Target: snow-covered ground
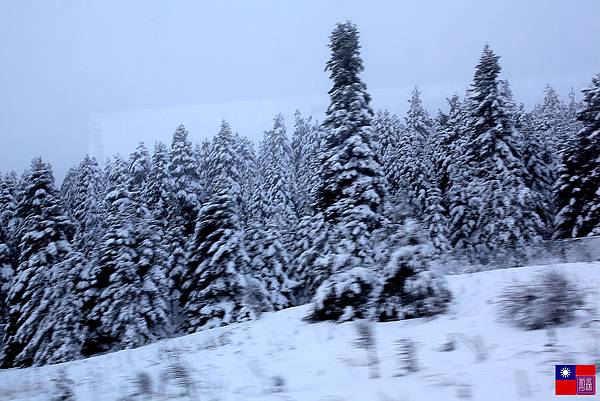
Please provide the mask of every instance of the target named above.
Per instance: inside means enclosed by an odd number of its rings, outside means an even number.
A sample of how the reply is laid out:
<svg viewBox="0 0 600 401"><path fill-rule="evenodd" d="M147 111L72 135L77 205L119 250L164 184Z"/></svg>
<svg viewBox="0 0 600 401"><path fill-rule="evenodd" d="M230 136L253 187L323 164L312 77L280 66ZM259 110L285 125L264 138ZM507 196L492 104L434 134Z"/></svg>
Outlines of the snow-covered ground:
<svg viewBox="0 0 600 401"><path fill-rule="evenodd" d="M600 263L574 263L552 266L535 266L452 276L447 278L454 297L449 313L436 318L374 324L381 378L370 380L366 352L353 344L357 336L355 323L306 323L301 318L307 314L308 305L263 315L258 321L225 327L156 343L139 349L123 351L60 365L0 372L0 400L31 401L52 400L58 384L71 379L76 401L147 400L295 400L299 401L432 400L472 399L477 400L554 400L554 365L559 363L580 364L600 363L600 322L592 311L580 312L572 325L556 328L557 344L549 346L549 334L546 330L524 331L499 321L497 315L497 295L514 280L530 280L537 272L552 268L559 269L588 292L587 305L597 310L600 298ZM401 371L396 342L401 339L410 339L416 342L419 371L408 375L398 375ZM440 350L450 337L456 338L456 348L450 352ZM154 394L133 395L144 386Z"/></svg>

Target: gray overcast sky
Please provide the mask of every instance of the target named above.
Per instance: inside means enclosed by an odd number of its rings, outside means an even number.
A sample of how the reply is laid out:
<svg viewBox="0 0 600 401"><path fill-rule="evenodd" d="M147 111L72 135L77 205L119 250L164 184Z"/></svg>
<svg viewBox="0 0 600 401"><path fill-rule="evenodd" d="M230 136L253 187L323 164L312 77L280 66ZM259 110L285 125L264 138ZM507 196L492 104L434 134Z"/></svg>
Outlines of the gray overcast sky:
<svg viewBox="0 0 600 401"><path fill-rule="evenodd" d="M374 96L374 105L402 113L410 86L417 84L423 88L426 104L433 112L448 94L431 88L463 88L469 82L484 42L488 42L501 57L504 75L517 83L517 98L531 104L531 89L537 93L547 80L564 94L571 85L580 90L600 68L600 0L507 0L369 1L166 1L138 0L134 1L0 0L0 171L22 170L36 154L52 162L59 178L88 151L90 123L95 116L134 110L263 99L323 96L330 86L323 68L328 55L327 38L335 23L349 19L359 24L366 70L363 77ZM255 139L261 134L253 123L240 118L233 127ZM134 143L149 136L131 130L123 143ZM123 151L118 135L106 149ZM273 115L260 116L261 121L269 121Z"/></svg>

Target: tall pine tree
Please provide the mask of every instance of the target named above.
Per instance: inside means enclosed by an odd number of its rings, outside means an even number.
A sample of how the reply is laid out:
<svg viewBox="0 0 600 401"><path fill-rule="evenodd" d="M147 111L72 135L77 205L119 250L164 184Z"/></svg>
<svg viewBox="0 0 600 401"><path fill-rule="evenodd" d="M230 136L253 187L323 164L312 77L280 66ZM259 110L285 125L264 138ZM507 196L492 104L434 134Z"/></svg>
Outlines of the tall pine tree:
<svg viewBox="0 0 600 401"><path fill-rule="evenodd" d="M158 252L161 239L153 228L151 214L141 199L140 194L143 190L138 155L147 153L135 151L130 159L130 163L117 159L112 169L111 186L106 198L107 207L106 231L99 246L98 257L98 264L91 277L91 284L86 293L92 305L90 314L95 324L93 338L97 341L102 341L106 347L119 349L135 347L163 337L167 329L169 308L167 286L163 263L164 259L159 257Z"/></svg>
<svg viewBox="0 0 600 401"><path fill-rule="evenodd" d="M542 219L536 212L542 196L526 185L527 171L523 162L522 149L522 137L515 128L510 110L506 103L506 98L500 91L498 80L500 69L498 58L487 44L476 68L474 80L469 93L468 112L468 135L461 162L468 170L466 181L469 207L474 208L477 215L476 227L469 242L474 243L480 253L501 248L514 247L518 250L523 245L540 241L545 227Z"/></svg>
<svg viewBox="0 0 600 401"><path fill-rule="evenodd" d="M200 178L192 146L188 138L188 133L183 125L179 125L173 135L170 152L169 172L170 180L169 189L173 196L173 201L169 205L168 214L169 228L166 235L167 243L171 245L168 250L169 255L168 266L171 297L175 303L179 299L183 273L187 270L186 250L188 242L193 234L197 213L200 206L198 198Z"/></svg>
<svg viewBox="0 0 600 401"><path fill-rule="evenodd" d="M564 162L557 184L557 200L558 212L555 218L555 238L573 238L600 234L600 204L599 200L600 188L600 165L598 161L598 155L600 151L600 75L596 75L592 80L590 87L584 90L583 106L578 115L578 119L583 127L569 143L564 153Z"/></svg>
<svg viewBox="0 0 600 401"><path fill-rule="evenodd" d="M234 137L228 124L224 121L213 145L214 168L220 173L212 188L212 192L198 214L195 232L188 246L188 262L186 272L182 281L182 303L183 309L181 329L187 332L194 332L204 328L216 327L255 317L264 307L257 305L256 299L264 300L262 286L250 273L249 258L246 253L244 242L244 235L240 220L239 209L239 177L234 160Z"/></svg>
<svg viewBox="0 0 600 401"><path fill-rule="evenodd" d="M39 365L48 362L58 362L78 356L83 340L84 330L79 326L81 306L78 299L74 294L74 283L78 281L81 267L79 257L72 251L67 234L70 229L70 222L61 205L50 166L38 158L33 160L32 165L24 180L23 192L16 212L20 222L16 235L19 239L19 253L17 270L6 301L8 313L4 336L2 362L3 367Z"/></svg>
<svg viewBox="0 0 600 401"><path fill-rule="evenodd" d="M295 303L293 295L294 281L290 279L296 272L293 254L298 219L295 206L296 190L293 171L291 147L287 138L283 117L279 114L275 119L273 129L266 132L260 148L259 155L261 162L259 169L260 186L256 189L263 192L257 196L262 197L261 212L255 215L260 219L255 221L251 228L252 243L249 250L253 266L259 277L266 285L273 308L277 310L288 307Z"/></svg>
<svg viewBox="0 0 600 401"><path fill-rule="evenodd" d="M332 251L324 256L333 275L322 284L314 299L313 319L349 319L364 316L365 302L373 285L374 267L370 234L382 224L381 209L386 192L385 176L377 155L374 133L372 127L373 112L369 104L370 97L359 75L364 69L359 52L360 48L358 31L354 24L348 22L337 25L330 37L331 56L326 66L333 81L333 87L329 92L331 100L324 123L326 130L316 204L316 208L333 227L335 239Z"/></svg>
<svg viewBox="0 0 600 401"><path fill-rule="evenodd" d="M318 125L314 123L311 117L305 118L299 111L295 111L295 117L294 130L291 143L292 159L293 171L297 194L296 199L296 210L299 217L312 215L315 196L314 190L317 185L319 166L319 161L318 156L321 145L322 131Z"/></svg>
<svg viewBox="0 0 600 401"><path fill-rule="evenodd" d="M16 181L13 176L8 175L4 176L0 175L0 317L0 336L3 336L4 331L3 329L7 315L5 307L5 303L11 284L13 278L17 260L16 261L17 254L15 236L15 216L17 204L14 195Z"/></svg>
<svg viewBox="0 0 600 401"><path fill-rule="evenodd" d="M79 165L75 179L71 216L75 222L76 228L74 242L78 250L84 253L87 259L92 259L94 251L97 247L99 239L103 236L103 199L105 192L104 183L102 173L95 159L87 155Z"/></svg>

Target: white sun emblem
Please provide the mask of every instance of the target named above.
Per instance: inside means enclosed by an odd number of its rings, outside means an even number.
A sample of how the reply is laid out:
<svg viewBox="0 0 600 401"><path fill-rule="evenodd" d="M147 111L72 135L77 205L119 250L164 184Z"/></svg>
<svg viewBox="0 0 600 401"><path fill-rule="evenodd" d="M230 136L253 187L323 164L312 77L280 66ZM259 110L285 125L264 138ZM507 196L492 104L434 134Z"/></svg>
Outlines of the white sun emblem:
<svg viewBox="0 0 600 401"><path fill-rule="evenodd" d="M566 367L565 367L561 369L561 376L565 378L570 376L570 369Z"/></svg>

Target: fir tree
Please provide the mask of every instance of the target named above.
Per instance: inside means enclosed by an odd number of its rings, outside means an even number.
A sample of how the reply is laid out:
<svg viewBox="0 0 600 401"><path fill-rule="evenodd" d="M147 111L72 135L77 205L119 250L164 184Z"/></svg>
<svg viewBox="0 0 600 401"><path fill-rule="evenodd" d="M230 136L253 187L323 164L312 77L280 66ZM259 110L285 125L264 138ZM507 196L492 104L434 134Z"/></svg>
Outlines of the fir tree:
<svg viewBox="0 0 600 401"><path fill-rule="evenodd" d="M209 187L211 179L210 178L210 167L211 145L211 141L206 139L199 144L196 144L195 149L195 157L198 170L199 189L198 194L198 200L200 204L203 204L206 200L210 192Z"/></svg>
<svg viewBox="0 0 600 401"><path fill-rule="evenodd" d="M60 192L61 197L65 210L69 217L73 218L76 200L77 193L78 169L75 167L71 167L67 172L65 176L61 185Z"/></svg>
<svg viewBox="0 0 600 401"><path fill-rule="evenodd" d="M187 269L186 250L188 242L193 234L197 212L200 205L197 195L200 190L198 186L199 180L198 169L191 144L188 139L188 133L183 125L179 125L173 135L170 153L169 171L170 181L169 189L173 196L173 201L169 204L168 215L168 220L170 224L166 237L170 246L168 250L169 257L168 263L170 290L174 301L179 298L182 284L182 276Z"/></svg>
<svg viewBox="0 0 600 401"><path fill-rule="evenodd" d="M555 90L551 86L547 85L544 90L544 97L542 103L535 107L533 113L534 117L532 121L535 130L539 133L541 141L549 146L550 150L549 155L555 159L544 161L549 164L560 163L560 157L561 149L564 149L568 135L565 118L566 108Z"/></svg>
<svg viewBox="0 0 600 401"><path fill-rule="evenodd" d="M531 113L521 113L519 119L518 128L523 136L523 161L527 170L527 174L525 177L525 184L534 191L540 194L540 200L535 208L536 214L540 216L548 232L544 232L544 236L551 234L551 229L553 224L552 220L555 212L553 194L553 186L555 182L558 160L554 160L553 152L549 147L548 141L544 138L545 132L541 132L536 129Z"/></svg>
<svg viewBox="0 0 600 401"><path fill-rule="evenodd" d="M220 130L213 143L212 156L212 168L219 172L219 176L211 187L212 192L198 214L195 232L188 246L188 264L182 282L182 293L181 300L183 316L181 327L184 331L191 332L253 318L261 309L253 300L264 299L261 283L250 275L249 257L246 252L243 239L244 235L239 216L239 199L240 195L239 176L236 166L234 154L235 145L234 137L228 124L223 120Z"/></svg>
<svg viewBox="0 0 600 401"><path fill-rule="evenodd" d="M173 194L170 190L170 176L168 168L169 162L168 148L165 144L158 142L154 148L150 169L149 169L146 183L143 189L146 205L152 214L155 222L164 232L168 229L169 207L174 202L173 198Z"/></svg>
<svg viewBox="0 0 600 401"><path fill-rule="evenodd" d="M9 177L2 177L0 174L0 317L0 338L3 338L5 319L7 312L5 306L6 298L10 289L16 263L16 253L13 246L14 242L14 235L14 217L16 206L16 202L11 192Z"/></svg>
<svg viewBox="0 0 600 401"><path fill-rule="evenodd" d="M152 161L148 151L143 142L140 142L133 153L130 155L128 163L129 163L128 173L129 177L128 181L129 183L129 190L133 192L139 198L136 200L143 202L143 193L142 188L144 188L148 179L148 175L150 171Z"/></svg>
<svg viewBox="0 0 600 401"><path fill-rule="evenodd" d="M420 96L420 91L415 87L409 101L409 108L405 119L406 129L407 145L404 149L404 153L400 162L402 174L406 177L407 183L409 187L408 196L408 201L415 210L420 219L424 220L426 215L426 211L429 205L427 200L429 188L433 184L431 175L432 171L431 160L432 147L430 146L433 142L433 122L424 108Z"/></svg>
<svg viewBox="0 0 600 401"><path fill-rule="evenodd" d="M318 288L331 274L331 266L327 265L327 260L320 257L331 252L330 243L330 225L324 221L322 214L317 214L310 216L305 216L300 220L298 228L298 237L295 249L295 258L297 269L294 277L297 282L295 289L295 299L298 304L303 304L309 301L315 295Z"/></svg>
<svg viewBox="0 0 600 401"><path fill-rule="evenodd" d="M516 246L539 241L544 228L542 219L535 211L540 201L540 194L528 188L525 182L527 172L524 165L521 151L522 147L521 136L515 129L505 103L505 97L499 92L498 77L500 70L498 58L486 44L476 71L469 95L469 133L461 162L469 169L467 180L468 202L474 202L478 216L474 234L474 242L483 253L487 249L496 249L507 246Z"/></svg>
<svg viewBox="0 0 600 401"><path fill-rule="evenodd" d="M291 290L293 283L290 279L295 273L295 267L292 259L294 240L298 219L295 206L296 190L293 171L291 148L286 133L283 117L279 115L275 117L273 129L265 133L262 143L259 156L261 160L259 174L264 194L264 209L265 219L262 223L264 228L265 254L262 258L264 265L254 267L263 272L263 276L269 283L270 290L275 292L274 298L278 299L274 305L277 310L291 305ZM288 302L281 302L285 297Z"/></svg>
<svg viewBox="0 0 600 401"><path fill-rule="evenodd" d="M449 189L452 185L451 170L456 166L456 159L459 155L464 142L464 129L465 115L463 106L458 95L454 94L451 98L447 99L449 108L445 123L439 125L439 129L437 137L437 144L436 153L434 157L435 162L434 169L438 171L439 181L439 188L443 197L447 198Z"/></svg>
<svg viewBox="0 0 600 401"><path fill-rule="evenodd" d="M263 161L260 173L267 193L267 209L266 211L268 219L278 219L289 227L293 227L298 218L295 209L294 200L296 193L292 162L292 151L286 134L286 130L282 115L280 114L275 117L273 129L265 133L262 143L260 156Z"/></svg>
<svg viewBox="0 0 600 401"><path fill-rule="evenodd" d="M311 215L315 198L314 189L317 185L319 166L319 161L318 157L321 144L322 131L318 125L312 121L312 117L304 118L300 112L296 110L295 117L294 130L291 143L293 171L297 194L296 197L296 212L299 217Z"/></svg>
<svg viewBox="0 0 600 401"><path fill-rule="evenodd" d="M443 253L448 251L451 249L448 237L448 225L447 212L444 206L441 192L438 186L437 179L435 181L429 184L426 194L426 199L425 203L426 208L425 213L425 221L429 235L429 237L436 251Z"/></svg>
<svg viewBox="0 0 600 401"><path fill-rule="evenodd" d="M578 119L583 127L569 143L564 154L564 162L557 184L557 200L558 212L555 218L554 238L570 238L600 234L600 204L598 200L598 194L600 190L600 167L597 160L600 149L600 75L596 75L592 80L590 87L584 90L583 106L578 115Z"/></svg>
<svg viewBox="0 0 600 401"><path fill-rule="evenodd" d="M160 232L155 231L152 222L152 216L138 194L142 189L136 163L126 164L122 161L117 161L112 170L113 177L112 186L106 197L107 209L107 228L99 249L99 261L88 295L92 295L93 303L91 314L93 318L99 325L100 338L108 342L110 347L127 348L139 346L164 336L168 320L168 311L167 282L164 275L163 258L159 257ZM134 155L131 160L137 159Z"/></svg>
<svg viewBox="0 0 600 401"><path fill-rule="evenodd" d="M410 106L405 119L406 123L405 138L402 155L398 155L401 173L404 177L403 180L408 190L403 200L398 199L399 202L407 203L413 210L416 217L425 225L436 250L440 252L448 251L450 247L447 232L447 212L441 188L442 185L447 186L447 176L443 176L443 161L446 157L444 153L446 150L440 142L449 139L434 129L434 124L423 106L418 89L415 88L409 101Z"/></svg>
<svg viewBox="0 0 600 401"><path fill-rule="evenodd" d="M199 179L198 174L198 168L192 147L188 137L188 133L183 125L179 125L173 135L171 146L170 155L169 171L171 178L171 190L175 195L175 203L172 216L177 218L177 222L172 223L183 228L182 236L188 236L193 233L196 215L199 205L197 196Z"/></svg>
<svg viewBox="0 0 600 401"><path fill-rule="evenodd" d="M75 222L76 228L74 242L77 249L83 253L87 259L92 259L94 250L97 248L99 238L102 236L103 224L103 198L105 189L101 170L99 168L95 159L86 155L84 159L79 165L75 179L71 216Z"/></svg>
<svg viewBox="0 0 600 401"><path fill-rule="evenodd" d="M239 177L240 193L240 217L242 225L245 229L250 224L251 206L251 199L253 191L253 187L257 173L257 156L252 142L247 137L243 137L235 133L234 140L234 160Z"/></svg>
<svg viewBox="0 0 600 401"><path fill-rule="evenodd" d="M292 256L284 245L279 227L274 227L272 222L264 226L256 225L251 228L250 235L250 241L248 248L253 274L264 285L268 302L273 310L280 310L297 304L294 294L294 289L298 284L295 280L291 280L288 274L289 267L293 264Z"/></svg>
<svg viewBox="0 0 600 401"><path fill-rule="evenodd" d="M17 216L21 220L16 235L20 239L18 264L13 281L6 300L8 312L4 336L4 346L2 362L4 367L39 365L46 362L62 361L79 355L84 331L79 326L80 307L74 294L73 288L79 274L80 267L68 241L67 233L70 228L69 219L62 208L54 182L51 167L40 159L34 159L30 170L25 178L23 191L17 210Z"/></svg>
<svg viewBox="0 0 600 401"><path fill-rule="evenodd" d="M322 165L316 203L317 210L323 214L325 221L333 225L333 249L323 257L335 277L331 277L322 284L314 298L313 319L350 319L363 316L365 301L371 291L374 272L372 256L371 233L382 224L380 211L386 191L384 173L375 151L374 136L371 125L373 113L369 105L370 97L359 75L364 68L359 53L358 31L351 22L337 25L330 37L331 57L326 67L331 73L333 87L329 92L331 101L324 124L327 130L322 157Z"/></svg>
<svg viewBox="0 0 600 401"><path fill-rule="evenodd" d="M320 174L321 180L318 188L316 206L323 213L326 220L333 223L347 223L358 228L357 236L361 236L371 230L378 227L381 222L378 213L385 192L383 174L380 164L373 150L373 132L371 126L373 113L369 105L370 96L366 91L366 86L360 79L359 74L364 69L359 54L358 31L352 23L347 22L336 27L331 36L330 50L332 54L327 66L335 86L329 91L331 101L324 124L326 131Z"/></svg>
<svg viewBox="0 0 600 401"><path fill-rule="evenodd" d="M439 314L446 310L451 297L444 280L430 269L430 262L433 255L431 246L427 244L414 221L404 218L402 222L392 219L388 231L382 239L388 249L383 269L378 278L372 297L374 309L373 317L380 321L409 319Z"/></svg>
<svg viewBox="0 0 600 401"><path fill-rule="evenodd" d="M510 84L507 79L498 80L499 94L503 101L504 107L508 116L513 126L517 127L519 116L519 108L516 104Z"/></svg>
<svg viewBox="0 0 600 401"><path fill-rule="evenodd" d="M467 146L466 142L468 131L467 122L468 118L467 114L469 99L462 103L456 95L449 100L450 109L446 129L441 133L440 145L446 151L440 158L440 187L445 193L444 197L447 205L448 215L448 237L450 245L455 249L473 251L477 241L475 234L478 208L478 200L470 197L467 186L470 180L470 166L464 164L464 150Z"/></svg>
<svg viewBox="0 0 600 401"><path fill-rule="evenodd" d="M255 282L247 273L249 269L249 259L245 252L237 209L236 201L238 190L237 183L223 173L216 183L218 190L210 196L207 202L200 210L195 233L189 248L189 267L191 274L182 286L184 294L182 330L190 333L205 328L215 327L254 318L257 312L248 298L249 295L258 296L250 290Z"/></svg>
<svg viewBox="0 0 600 401"><path fill-rule="evenodd" d="M233 198L231 202L236 206L235 213L239 212L240 193L239 182L239 176L234 154L235 148L234 136L230 126L225 120L222 120L218 134L214 137L211 145L210 156L208 163L210 170L210 178L208 182L209 196L208 201L215 191L219 191L219 183L217 174L222 174L235 184L230 193ZM188 302L190 296L190 292L194 289L195 272L197 264L189 262L182 266L179 276L179 282L181 283L179 289L181 306L185 306ZM203 240L194 234L186 245L186 252L192 255L195 251L196 241ZM240 218L237 214L235 218Z"/></svg>
<svg viewBox="0 0 600 401"><path fill-rule="evenodd" d="M562 146L559 150L560 153L564 152L566 147L574 136L578 133L582 126L581 122L577 119L578 112L582 109L583 105L582 102L576 99L575 91L571 87L568 97L569 100L565 107L565 112L564 119L565 127L566 131L565 140L561 145Z"/></svg>
<svg viewBox="0 0 600 401"><path fill-rule="evenodd" d="M49 277L52 290L48 302L51 306L49 319L48 323L41 321L36 332L35 339L44 339L43 346L38 349L33 360L34 365L61 363L79 359L82 355L82 350L87 334L87 329L84 324L84 317L81 312L83 305L81 294L78 286L82 277L82 273L86 268L86 262L83 254L76 252L70 252L64 261L53 266Z"/></svg>
<svg viewBox="0 0 600 401"><path fill-rule="evenodd" d="M389 113L386 109L377 113L374 119L373 124L379 143L379 153L387 180L389 192L398 202L402 199L406 199L408 185L407 178L405 174L407 168L406 164L407 160L405 156L407 154L409 147L406 134L406 129L402 124L398 117Z"/></svg>
<svg viewBox="0 0 600 401"><path fill-rule="evenodd" d="M15 198L16 184L16 176L12 175L0 176L0 312L2 317L6 317L6 312L4 308L6 297L8 293L17 263L17 259L16 222L15 216L17 207L17 203ZM4 318L0 318L0 326L4 324ZM2 332L0 329L0 336Z"/></svg>

